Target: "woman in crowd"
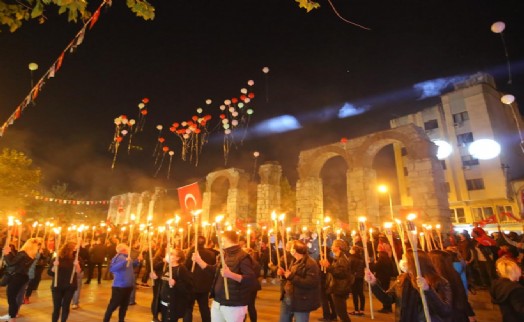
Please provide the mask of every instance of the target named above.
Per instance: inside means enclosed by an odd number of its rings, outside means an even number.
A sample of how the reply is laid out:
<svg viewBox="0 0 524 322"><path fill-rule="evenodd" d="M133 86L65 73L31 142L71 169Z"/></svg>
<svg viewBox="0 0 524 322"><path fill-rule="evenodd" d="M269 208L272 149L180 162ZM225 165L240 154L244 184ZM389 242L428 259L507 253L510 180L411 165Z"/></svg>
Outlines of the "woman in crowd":
<svg viewBox="0 0 524 322"><path fill-rule="evenodd" d="M393 266L394 265L392 261L387 252L383 251L378 251L378 258L376 263L371 263L371 269L378 280L382 288L386 290L390 287L391 278L395 275L395 270ZM392 313L392 306L384 304L384 307L377 312L384 313Z"/></svg>
<svg viewBox="0 0 524 322"><path fill-rule="evenodd" d="M296 239L290 252L294 259L292 263L288 263L289 267L285 272L280 266L277 271L277 274L285 278L285 286L281 293L280 322L290 322L293 315L296 322L308 322L310 313L320 307L320 269L316 262L308 256L308 248L306 244Z"/></svg>
<svg viewBox="0 0 524 322"><path fill-rule="evenodd" d="M171 262L171 277L170 279L169 268L165 270L161 278L160 294L159 297L163 322L172 321L178 321L181 317L182 319L189 308L193 283L191 275L184 265L185 255L183 251L184 250L176 249L171 251L171 254L167 254L165 260L167 263ZM154 272L150 275L155 281L158 277Z"/></svg>
<svg viewBox="0 0 524 322"><path fill-rule="evenodd" d="M28 283L29 279L28 272L32 264L41 245L39 239L35 238L29 238L16 255L12 253L12 249L9 245L3 249L4 259L7 265L5 270L5 274L9 274L9 280L6 291L9 308L8 311L9 317L8 321L12 322L16 321L16 318L20 305L17 300L18 294L22 291L24 286Z"/></svg>
<svg viewBox="0 0 524 322"><path fill-rule="evenodd" d="M151 305L151 310L153 317L153 322L158 322L160 321L158 317L160 313L160 305L158 297L161 284L161 280L157 278L152 278L155 277L162 276L162 274L165 269L166 264L164 260L166 253L166 245L161 245L163 246L158 248L153 258L153 272L150 273L150 276L153 282L153 297Z"/></svg>
<svg viewBox="0 0 524 322"><path fill-rule="evenodd" d="M407 272L400 275L394 284L386 291L381 288L376 278L370 271L366 269L365 277L366 281L372 285L373 294L385 305L395 303L395 321L407 322L418 321L425 321L424 312L420 295L419 289L422 288L426 298L430 316L432 322L449 321L452 313L451 298L451 289L448 281L439 275L434 268L427 254L423 251L418 251L418 256L420 264L421 276L417 276L415 268L413 252L408 250L407 254Z"/></svg>
<svg viewBox="0 0 524 322"><path fill-rule="evenodd" d="M476 321L475 314L468 300L466 290L463 286L461 278L453 266L453 259L450 252L439 250L432 250L429 254L430 259L438 274L447 280L450 284L452 295L452 300L451 302L453 310L451 321L456 322L471 322Z"/></svg>
<svg viewBox="0 0 524 322"><path fill-rule="evenodd" d="M74 294L78 286L76 275L82 271L79 261L75 260L74 253L77 245L73 242L68 242L61 247L58 254L58 258L54 258L53 264L48 267L48 275L53 276L53 281L51 284L51 288L53 304L52 322L58 322L60 316L60 312L62 312L60 321L63 322L67 321L69 315L71 302ZM56 277L56 284L55 286L54 279L55 274L59 274ZM72 284L71 281L71 275L74 274Z"/></svg>
<svg viewBox="0 0 524 322"><path fill-rule="evenodd" d="M44 269L49 259L50 251L42 245L39 249L36 256L35 255L35 260L30 268L28 275L29 275L29 281L28 286L26 290L23 302L25 304L30 304L30 299L32 292L38 289Z"/></svg>
<svg viewBox="0 0 524 322"><path fill-rule="evenodd" d="M354 274L355 278L351 290L353 299L354 311L348 314L359 316L363 316L364 314L365 301L364 290L364 275L365 263L362 257L363 251L362 247L356 246L352 246L349 257L351 265L350 271Z"/></svg>
<svg viewBox="0 0 524 322"><path fill-rule="evenodd" d="M326 291L331 297L333 301L336 314L342 322L349 322L350 320L347 310L347 306L346 301L349 295L354 276L350 269L350 262L346 254L347 250L347 246L346 242L340 239L338 239L334 241L333 240L332 249L334 256L332 263L325 259L320 260L320 265L326 269L327 276L326 283Z"/></svg>
<svg viewBox="0 0 524 322"><path fill-rule="evenodd" d="M493 303L499 305L503 318L503 322L511 322L524 321L524 287L519 282L519 280L522 276L522 271L516 262L508 258L502 257L496 263L497 274L501 277L493 282L490 292Z"/></svg>

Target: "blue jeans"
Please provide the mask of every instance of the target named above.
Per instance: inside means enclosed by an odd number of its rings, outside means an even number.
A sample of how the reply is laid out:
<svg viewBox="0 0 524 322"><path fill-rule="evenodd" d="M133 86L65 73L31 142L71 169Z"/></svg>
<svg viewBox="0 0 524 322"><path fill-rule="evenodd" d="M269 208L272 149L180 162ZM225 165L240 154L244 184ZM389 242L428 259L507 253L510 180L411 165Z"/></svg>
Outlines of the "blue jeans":
<svg viewBox="0 0 524 322"><path fill-rule="evenodd" d="M83 270L81 273L77 273L77 288L73 295L72 302L75 305L79 305L79 300L81 292L82 284L83 284L82 281L84 274Z"/></svg>
<svg viewBox="0 0 524 322"><path fill-rule="evenodd" d="M280 317L279 322L291 322L294 316L296 322L309 322L309 318L310 312L294 312L290 311L290 307L283 302L285 301L281 301L280 310Z"/></svg>

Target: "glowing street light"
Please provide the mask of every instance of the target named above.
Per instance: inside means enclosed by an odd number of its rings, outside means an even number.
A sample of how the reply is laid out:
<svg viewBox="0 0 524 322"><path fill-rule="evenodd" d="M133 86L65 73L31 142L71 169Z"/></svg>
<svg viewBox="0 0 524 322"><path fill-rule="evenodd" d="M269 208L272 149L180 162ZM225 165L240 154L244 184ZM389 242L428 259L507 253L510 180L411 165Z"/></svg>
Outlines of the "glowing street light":
<svg viewBox="0 0 524 322"><path fill-rule="evenodd" d="M386 193L388 194L389 202L390 215L392 219L393 221L394 219L393 208L392 201L392 197L390 192L388 188L388 186L384 185L379 185L378 187L378 191L381 193Z"/></svg>

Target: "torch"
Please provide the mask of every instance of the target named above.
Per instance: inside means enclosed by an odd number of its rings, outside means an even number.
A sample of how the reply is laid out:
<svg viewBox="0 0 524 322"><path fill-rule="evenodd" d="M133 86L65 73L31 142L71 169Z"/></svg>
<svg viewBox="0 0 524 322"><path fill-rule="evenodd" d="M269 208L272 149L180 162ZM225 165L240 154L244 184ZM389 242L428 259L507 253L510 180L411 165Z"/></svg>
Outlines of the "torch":
<svg viewBox="0 0 524 322"><path fill-rule="evenodd" d="M61 229L60 227L55 227L57 228L53 228L53 230L55 234L55 239L56 259L57 263L55 266L54 285L55 289L57 287L58 273L59 249L60 249L61 233L60 235Z"/></svg>
<svg viewBox="0 0 524 322"><path fill-rule="evenodd" d="M195 248L194 252L197 253L198 253L198 215L203 211L200 209L198 210L192 211L193 217L194 227L195 229L194 234L195 244ZM196 262L194 261L193 260L191 272L194 272ZM188 234L189 236L189 232L188 230Z"/></svg>
<svg viewBox="0 0 524 322"><path fill-rule="evenodd" d="M221 232L220 223L223 219L223 216L217 216L215 220L215 224L217 236L217 239L220 252L221 264L222 268L226 267L226 263L225 263L223 247L221 237ZM229 300L229 293L227 279L224 275L224 283L226 300Z"/></svg>
<svg viewBox="0 0 524 322"><path fill-rule="evenodd" d="M278 238L278 226L276 213L273 211L271 215L272 219L274 223L275 242L276 253L277 261L277 266L280 267L281 261L280 263L280 258L278 244L279 243ZM271 246L271 242L269 239L270 244Z"/></svg>
<svg viewBox="0 0 524 322"><path fill-rule="evenodd" d="M279 219L281 223L281 229L282 227L281 235L283 246L283 255L285 268L286 272L288 269L287 260L287 256L285 248L286 242L285 244L284 233L285 229L284 224L285 214L281 214L279 217Z"/></svg>
<svg viewBox="0 0 524 322"><path fill-rule="evenodd" d="M366 224L366 217L362 217L364 216L358 218L359 231L361 236L364 250L366 268L369 270L369 255L367 245ZM371 285L370 282L368 286L369 296L369 303L370 309L371 319L374 319L374 313L373 309L372 294Z"/></svg>
<svg viewBox="0 0 524 322"><path fill-rule="evenodd" d="M417 232L416 227L413 221L416 217L415 213L408 215L406 224L408 233L408 237L412 245L414 261L415 265L416 271L417 276L422 276L420 266L418 255L417 238ZM427 304L427 301L423 289L419 288L420 295L422 302L426 321L431 321Z"/></svg>
<svg viewBox="0 0 524 322"><path fill-rule="evenodd" d="M84 227L82 226L80 226L77 230L77 251L75 255L75 261L78 261L79 254L81 245L80 245L82 240L81 236ZM75 271L75 267L73 264L73 268L70 279L70 284L74 283L73 282L74 275Z"/></svg>
<svg viewBox="0 0 524 322"><path fill-rule="evenodd" d="M437 223L436 228L439 240L439 242L441 250L444 250L442 238L441 233L441 226L442 225L438 224Z"/></svg>

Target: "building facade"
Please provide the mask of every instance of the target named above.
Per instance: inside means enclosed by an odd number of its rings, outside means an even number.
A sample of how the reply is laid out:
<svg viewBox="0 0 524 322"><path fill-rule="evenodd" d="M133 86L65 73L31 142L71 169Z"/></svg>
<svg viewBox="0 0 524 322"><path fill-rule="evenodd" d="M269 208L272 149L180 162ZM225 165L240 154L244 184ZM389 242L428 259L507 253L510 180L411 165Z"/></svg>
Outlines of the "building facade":
<svg viewBox="0 0 524 322"><path fill-rule="evenodd" d="M439 104L424 109L416 113L403 116L390 120L391 129L408 124L414 124L424 129L429 138L439 146L439 157L445 176L445 188L448 194L451 222L459 229L477 222L489 222L496 218L508 229L521 230L523 225L519 221L524 208L521 196L524 196L522 181L524 174L524 152L521 146L520 131L522 120L516 104L506 105L501 102L502 93L497 90L494 80L490 75L479 73L460 83L454 84L454 91L441 95ZM408 185L409 174L406 167L406 148L396 143L394 149L401 206L411 206L413 202ZM496 141L500 146L500 153L489 159L480 158L471 149L474 142L485 139ZM481 152L489 152L490 146L481 146Z"/></svg>

